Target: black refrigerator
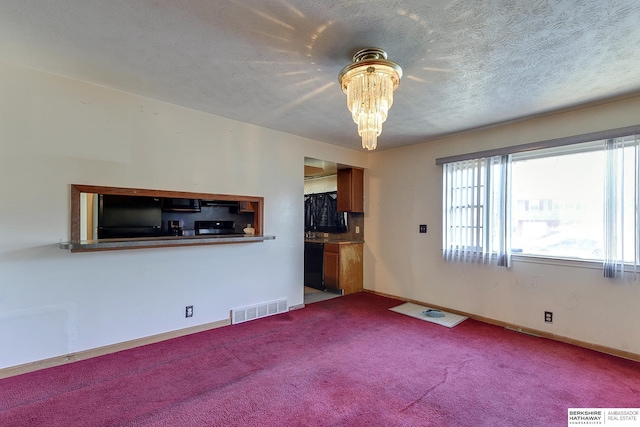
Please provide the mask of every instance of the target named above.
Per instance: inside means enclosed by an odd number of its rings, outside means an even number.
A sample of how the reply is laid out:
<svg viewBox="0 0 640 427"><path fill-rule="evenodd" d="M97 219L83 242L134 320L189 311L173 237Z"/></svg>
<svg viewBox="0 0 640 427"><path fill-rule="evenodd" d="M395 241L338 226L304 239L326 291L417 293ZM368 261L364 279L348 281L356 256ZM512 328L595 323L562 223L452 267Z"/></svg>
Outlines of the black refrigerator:
<svg viewBox="0 0 640 427"><path fill-rule="evenodd" d="M321 243L309 242L305 242L304 249L304 282L305 286L311 287L319 290L326 291L326 287L324 285L324 245Z"/></svg>

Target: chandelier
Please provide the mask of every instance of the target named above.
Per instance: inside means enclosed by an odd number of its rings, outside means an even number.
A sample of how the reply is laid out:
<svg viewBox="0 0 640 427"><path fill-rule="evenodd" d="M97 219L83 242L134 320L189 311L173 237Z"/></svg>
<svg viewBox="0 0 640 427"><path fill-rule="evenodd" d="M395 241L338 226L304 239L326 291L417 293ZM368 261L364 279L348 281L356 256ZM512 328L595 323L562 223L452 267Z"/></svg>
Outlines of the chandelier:
<svg viewBox="0 0 640 427"><path fill-rule="evenodd" d="M378 48L367 48L359 51L353 56L353 62L342 69L339 74L339 79L343 92L347 94L347 106L351 113L354 121L358 126L358 132L362 139L363 148L374 150L377 146L377 137L381 134L383 122L387 119L388 111L393 102L393 92L399 84L402 74L402 68L397 64L388 60L386 52Z"/></svg>

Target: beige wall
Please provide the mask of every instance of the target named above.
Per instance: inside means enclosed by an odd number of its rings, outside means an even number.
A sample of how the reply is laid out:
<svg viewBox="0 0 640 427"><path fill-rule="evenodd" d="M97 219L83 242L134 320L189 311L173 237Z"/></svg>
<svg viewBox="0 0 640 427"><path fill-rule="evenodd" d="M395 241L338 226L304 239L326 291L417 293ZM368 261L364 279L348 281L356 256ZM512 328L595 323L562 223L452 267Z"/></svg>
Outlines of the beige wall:
<svg viewBox="0 0 640 427"><path fill-rule="evenodd" d="M292 306L303 303L303 189L305 156L361 167L368 166L365 154L109 89L48 74L0 63L0 248L0 368L7 367L227 319L231 309L283 298ZM265 198L264 231L277 239L260 243L116 251L72 254L58 248L58 243L69 239L69 187L76 184L260 196ZM194 317L185 320L185 305L194 305Z"/></svg>
<svg viewBox="0 0 640 427"><path fill-rule="evenodd" d="M603 278L602 269L515 261L511 270L493 267L445 262L441 259L442 233L442 186L441 167L435 166L435 158L640 124L640 97L621 101L455 136L400 149L378 152L370 156L367 178L368 195L365 220L367 231L365 258L365 288L438 305L582 341L640 354L640 317L637 312L640 301L640 281L615 281ZM543 318L543 311L554 311L554 324L545 324ZM428 224L428 234L418 234L418 224Z"/></svg>
<svg viewBox="0 0 640 427"><path fill-rule="evenodd" d="M625 126L639 123L640 98L449 138L402 149L367 154L277 132L137 96L10 65L0 64L0 199L12 201L0 204L0 342L12 344L0 353L0 368L11 366L225 319L232 308L285 297L291 306L303 302L303 165L305 156L367 169L365 288L432 303L640 354L638 305L640 294L639 282L614 282L602 279L600 270L517 262L511 271L441 262L441 169L434 164L437 157ZM70 183L265 196L265 232L276 236L276 240L253 244L72 254L58 248L58 243L69 238L69 187ZM543 310L555 311L553 326L542 322ZM184 306L194 304L194 318L184 319ZM417 234L419 223L429 224L428 235Z"/></svg>

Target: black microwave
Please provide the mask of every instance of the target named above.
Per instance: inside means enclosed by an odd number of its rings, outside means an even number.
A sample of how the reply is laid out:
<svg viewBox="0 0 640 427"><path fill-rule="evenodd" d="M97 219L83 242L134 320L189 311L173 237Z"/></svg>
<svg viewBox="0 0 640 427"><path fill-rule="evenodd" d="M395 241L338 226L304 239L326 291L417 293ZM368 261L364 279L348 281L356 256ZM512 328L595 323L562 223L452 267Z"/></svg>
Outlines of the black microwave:
<svg viewBox="0 0 640 427"><path fill-rule="evenodd" d="M162 211L181 212L201 212L201 203L200 199L176 198L162 198Z"/></svg>

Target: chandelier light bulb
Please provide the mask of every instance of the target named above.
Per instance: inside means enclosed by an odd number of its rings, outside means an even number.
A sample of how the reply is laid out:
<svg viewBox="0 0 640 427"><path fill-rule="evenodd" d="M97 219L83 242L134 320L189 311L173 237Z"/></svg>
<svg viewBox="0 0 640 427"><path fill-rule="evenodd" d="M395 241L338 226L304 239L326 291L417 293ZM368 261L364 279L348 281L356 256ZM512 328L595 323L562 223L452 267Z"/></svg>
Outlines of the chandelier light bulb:
<svg viewBox="0 0 640 427"><path fill-rule="evenodd" d="M347 106L352 115L352 119L358 126L358 132L362 139L363 149L374 150L377 146L377 137L382 133L382 123L387 119L388 111L393 103L393 91L398 87L402 74L402 68L397 64L388 60L386 52L378 48L368 48L359 51L354 55L353 62L342 69L339 75L339 80L343 91L347 96Z"/></svg>

